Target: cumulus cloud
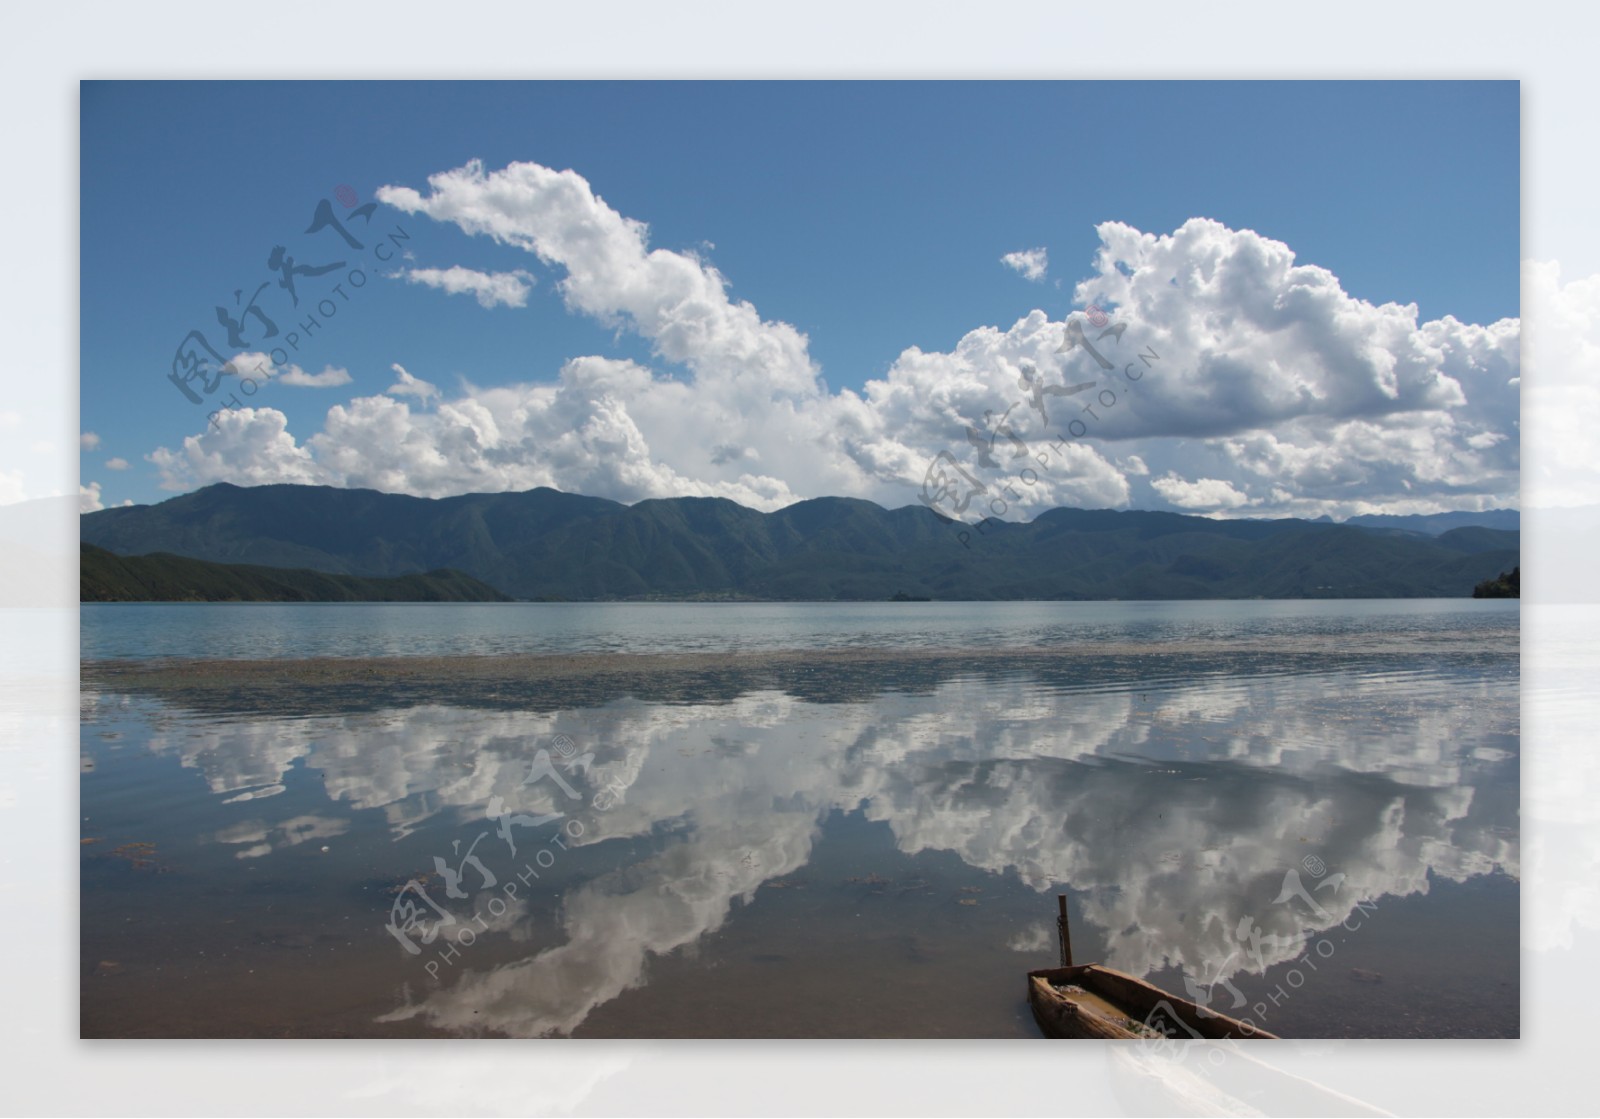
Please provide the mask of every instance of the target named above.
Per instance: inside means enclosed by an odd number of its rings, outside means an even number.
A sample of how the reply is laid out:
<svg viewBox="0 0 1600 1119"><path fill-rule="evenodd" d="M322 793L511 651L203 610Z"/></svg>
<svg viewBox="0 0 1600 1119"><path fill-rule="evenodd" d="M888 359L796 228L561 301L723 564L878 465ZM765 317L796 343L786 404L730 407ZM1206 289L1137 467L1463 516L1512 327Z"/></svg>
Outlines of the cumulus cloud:
<svg viewBox="0 0 1600 1119"><path fill-rule="evenodd" d="M395 274L411 283L432 287L453 294L465 293L474 295L481 306L489 310L497 306L525 307L528 294L535 282L535 278L523 269L507 272L485 273L457 265L447 269L433 269L411 268Z"/></svg>
<svg viewBox="0 0 1600 1119"><path fill-rule="evenodd" d="M321 428L296 441L269 407L152 456L174 489L217 480L319 480L434 496L545 485L627 501L671 495L723 496L765 510L824 493L865 497L892 506L949 498L932 466L962 492L983 486L962 515L1024 517L1055 505L1158 507L1281 516L1474 509L1518 504L1520 322L1419 321L1415 305L1373 304L1349 295L1328 270L1298 261L1288 245L1200 218L1159 236L1111 221L1098 227L1101 246L1073 302L1105 308L1108 317L1030 311L1008 326L976 325L947 352L909 348L859 391L827 389L801 332L730 295L728 279L696 253L650 247L648 226L613 210L580 174L519 162L492 173L476 162L430 177L428 188L382 187L380 201L528 251L560 276L555 288L570 310L647 341L651 364L581 354L527 382L446 394L397 365L393 387L331 408Z"/></svg>
<svg viewBox="0 0 1600 1119"><path fill-rule="evenodd" d="M1226 464L1233 489L1282 512L1344 514L1516 505L1519 486L1518 392L1521 323L1509 318L1487 326L1464 324L1450 316L1419 324L1415 305L1372 304L1347 294L1330 271L1298 262L1288 245L1195 218L1171 235L1155 236L1115 222L1101 225L1095 277L1078 285L1076 299L1111 307L1138 343L1162 354L1165 363L1142 387L1135 406L1105 425L1108 433L1136 437L1151 468L1193 475L1200 456ZM1160 436L1202 438L1191 446L1155 440Z"/></svg>
<svg viewBox="0 0 1600 1119"><path fill-rule="evenodd" d="M120 457L113 457L105 462L106 468L116 471L120 471L128 469L129 463L124 459Z"/></svg>
<svg viewBox="0 0 1600 1119"><path fill-rule="evenodd" d="M1047 250L1043 247L1006 253L1000 259L1001 263L1022 275L1030 281L1039 282L1046 277L1048 265Z"/></svg>
<svg viewBox="0 0 1600 1119"><path fill-rule="evenodd" d="M96 482L92 482L87 486L79 485L78 490L80 514L98 511L104 508L100 485Z"/></svg>
<svg viewBox="0 0 1600 1119"><path fill-rule="evenodd" d="M1237 490L1227 481L1211 478L1201 478L1191 482L1170 473L1152 481L1151 486L1174 506L1185 509L1204 510L1237 508L1250 503L1251 499Z"/></svg>
<svg viewBox="0 0 1600 1119"><path fill-rule="evenodd" d="M430 177L431 194L425 197L408 187L380 187L380 200L409 213L418 213L532 252L545 263L567 269L559 288L570 307L611 324L626 325L652 341L661 357L688 365L700 378L736 392L743 401L779 395L804 398L816 391L815 370L807 354L805 337L788 324L763 322L751 304L729 300L723 276L693 254L647 249L647 227L612 210L575 171L555 171L533 163L515 163L491 175L478 162Z"/></svg>
<svg viewBox="0 0 1600 1119"><path fill-rule="evenodd" d="M181 489L194 482L203 484L225 480L246 486L277 483L332 484L333 478L315 463L308 449L299 446L287 429L287 417L275 408L246 408L222 411L202 435L186 437L178 451L161 447L145 457L160 470L165 488Z"/></svg>
<svg viewBox="0 0 1600 1119"><path fill-rule="evenodd" d="M84 450L92 450L97 448L101 441L99 435L93 432L85 432L80 434L80 448Z"/></svg>

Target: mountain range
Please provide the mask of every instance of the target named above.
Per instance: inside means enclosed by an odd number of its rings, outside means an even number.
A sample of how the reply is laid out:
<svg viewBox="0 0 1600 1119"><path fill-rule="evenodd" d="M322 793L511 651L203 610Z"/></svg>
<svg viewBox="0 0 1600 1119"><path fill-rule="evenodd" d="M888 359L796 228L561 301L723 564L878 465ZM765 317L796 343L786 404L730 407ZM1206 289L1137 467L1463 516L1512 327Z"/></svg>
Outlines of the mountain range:
<svg viewBox="0 0 1600 1119"><path fill-rule="evenodd" d="M1437 535L1455 528L1476 526L1512 531L1520 531L1521 511L1509 509L1494 509L1477 512L1454 511L1431 514L1394 515L1390 514L1364 514L1350 517L1343 523L1362 527L1394 529Z"/></svg>
<svg viewBox="0 0 1600 1119"><path fill-rule="evenodd" d="M1297 520L1222 520L1164 512L1055 508L1026 523L988 521L977 527L948 522L921 505L890 510L853 498L817 498L767 514L721 498L653 499L631 505L547 489L429 499L367 490L297 485L237 486L221 482L153 505L110 508L80 517L80 540L125 556L161 552L211 561L385 578L451 567L520 600L664 599L883 600L897 595L945 600L1028 599L1173 599L1268 597L1460 597L1519 562L1519 532L1467 524L1438 533Z"/></svg>

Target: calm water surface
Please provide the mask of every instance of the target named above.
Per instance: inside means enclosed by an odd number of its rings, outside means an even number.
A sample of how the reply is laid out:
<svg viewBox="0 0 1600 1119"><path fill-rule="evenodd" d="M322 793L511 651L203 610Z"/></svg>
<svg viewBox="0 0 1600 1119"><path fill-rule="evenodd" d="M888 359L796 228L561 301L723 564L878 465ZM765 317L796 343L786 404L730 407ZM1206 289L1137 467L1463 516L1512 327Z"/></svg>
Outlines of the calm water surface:
<svg viewBox="0 0 1600 1119"><path fill-rule="evenodd" d="M341 702L199 712L154 695L85 689L82 716L82 1028L85 1036L1038 1036L1024 1001L1023 971L1055 962L1054 893L1069 894L1076 958L1109 963L1289 1036L1514 1036L1518 1033L1518 680L1516 603L1392 602L797 605L85 606L84 659L187 655L279 657L472 652L699 651L870 647L1074 647L1071 663L859 670L844 685L790 691L732 673L703 694L523 697L460 704L375 705L353 686ZM1185 639L1304 636L1316 652L1276 661L1184 651ZM1138 670L1080 655L1094 641L1148 642ZM1419 656L1414 638L1471 637Z"/></svg>
<svg viewBox="0 0 1600 1119"><path fill-rule="evenodd" d="M1517 603L1455 600L1263 600L1171 602L732 603L402 604L83 604L80 655L86 659L173 657L271 658L529 653L651 653L814 648L1035 647L1109 640L1174 640L1282 635L1331 638L1399 632L1442 633L1516 625Z"/></svg>

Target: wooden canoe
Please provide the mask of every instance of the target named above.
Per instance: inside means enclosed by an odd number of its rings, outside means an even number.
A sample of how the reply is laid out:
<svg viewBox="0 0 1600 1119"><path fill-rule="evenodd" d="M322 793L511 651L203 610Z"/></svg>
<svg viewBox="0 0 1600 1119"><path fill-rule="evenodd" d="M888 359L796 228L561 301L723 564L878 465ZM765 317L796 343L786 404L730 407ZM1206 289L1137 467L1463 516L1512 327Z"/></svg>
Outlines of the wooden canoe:
<svg viewBox="0 0 1600 1119"><path fill-rule="evenodd" d="M1199 1006L1125 973L1100 965L1073 965L1066 895L1058 895L1057 927L1062 966L1028 972L1028 998L1035 1019L1045 1036L1063 1038L1133 1039L1163 1036L1178 1039L1278 1038L1273 1034L1235 1018Z"/></svg>
<svg viewBox="0 0 1600 1119"><path fill-rule="evenodd" d="M1216 1011L1202 1011L1195 1003L1171 994L1123 972L1100 965L1079 965L1035 970L1028 972L1028 998L1035 1020L1048 1037L1066 1038L1135 1039L1164 1035L1176 1039L1275 1038L1274 1034Z"/></svg>

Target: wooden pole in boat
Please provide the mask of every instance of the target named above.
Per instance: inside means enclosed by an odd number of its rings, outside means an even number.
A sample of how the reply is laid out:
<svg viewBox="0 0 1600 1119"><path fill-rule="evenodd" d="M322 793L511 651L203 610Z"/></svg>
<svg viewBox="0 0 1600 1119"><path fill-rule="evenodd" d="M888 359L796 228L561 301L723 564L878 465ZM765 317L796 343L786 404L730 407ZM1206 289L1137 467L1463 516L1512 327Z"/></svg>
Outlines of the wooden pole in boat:
<svg viewBox="0 0 1600 1119"><path fill-rule="evenodd" d="M1066 967L1073 966L1067 911L1067 898L1064 893L1058 895L1058 937L1060 949L1061 966Z"/></svg>

